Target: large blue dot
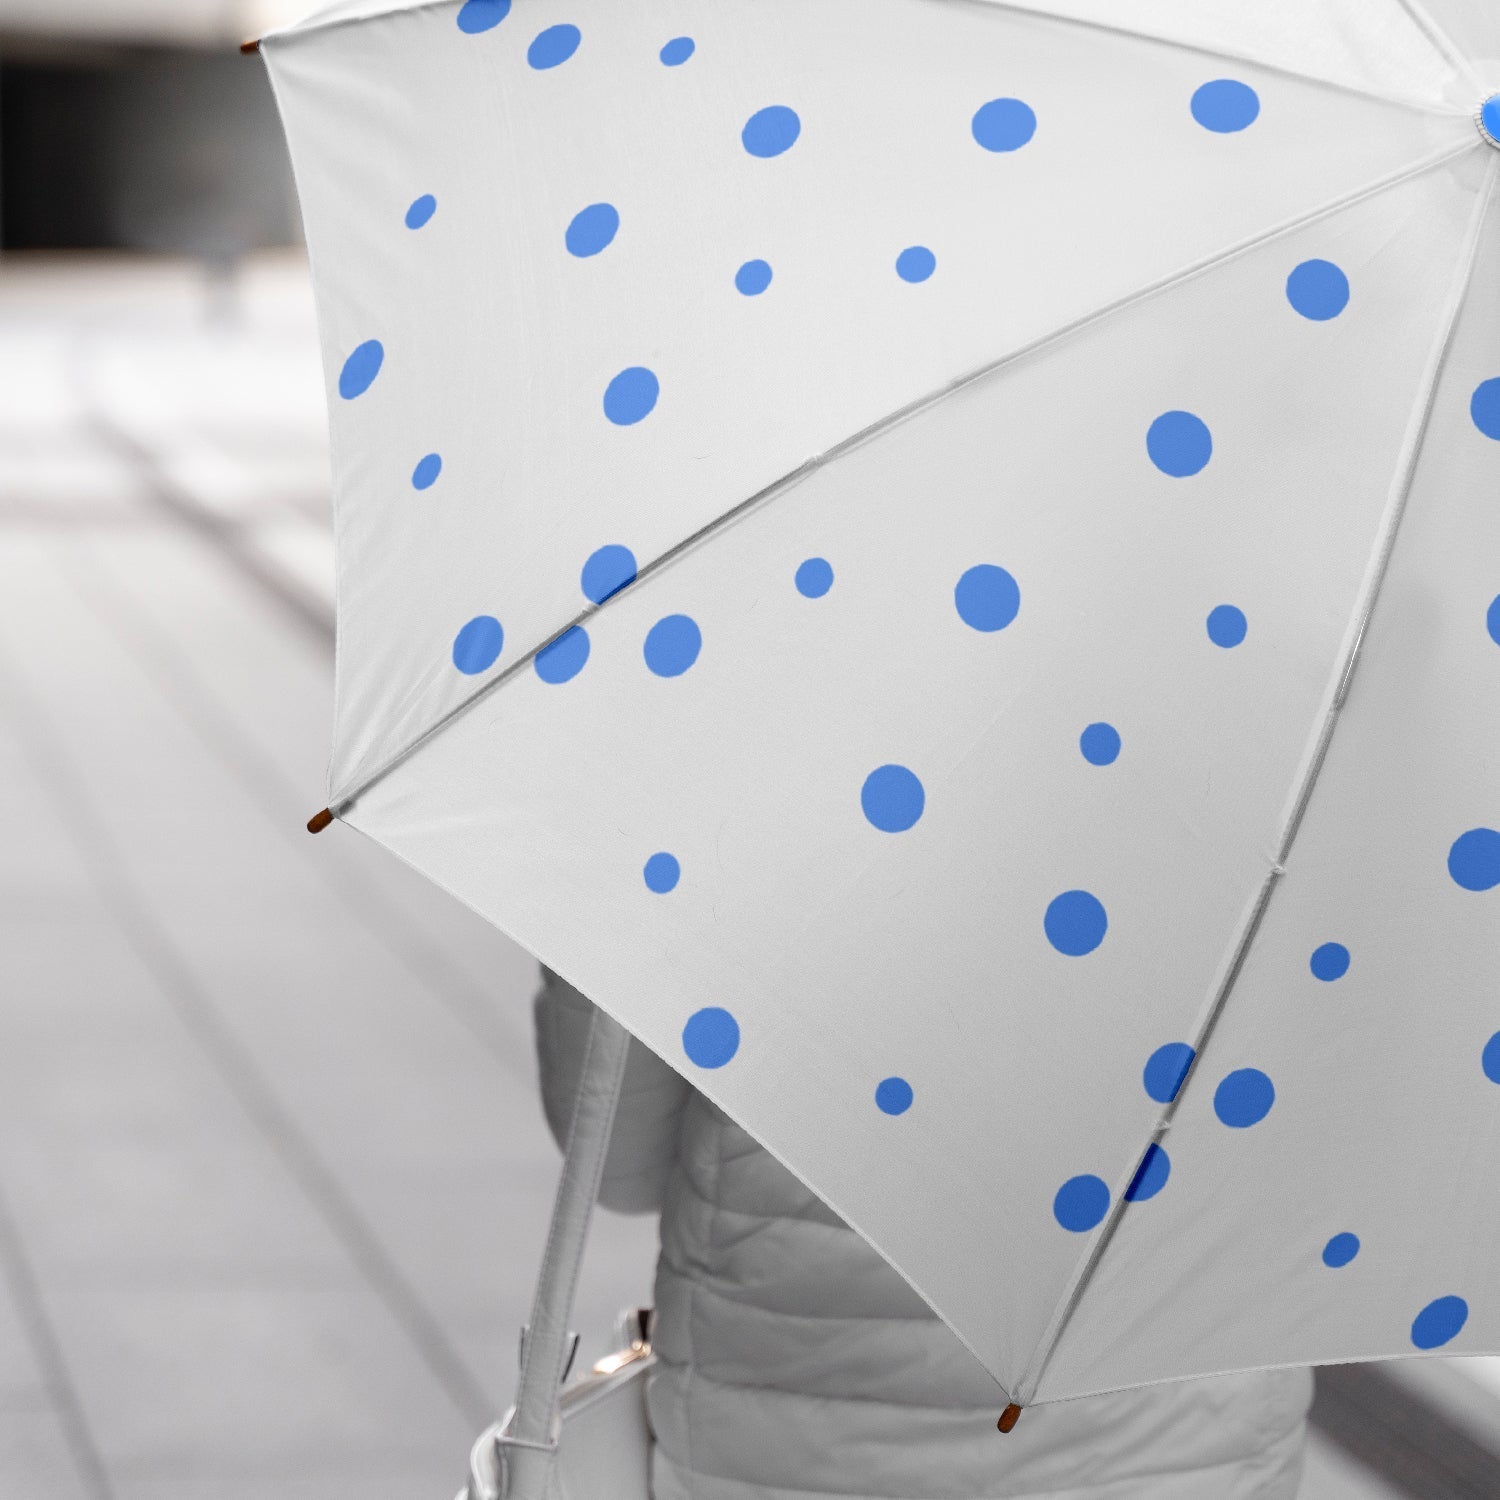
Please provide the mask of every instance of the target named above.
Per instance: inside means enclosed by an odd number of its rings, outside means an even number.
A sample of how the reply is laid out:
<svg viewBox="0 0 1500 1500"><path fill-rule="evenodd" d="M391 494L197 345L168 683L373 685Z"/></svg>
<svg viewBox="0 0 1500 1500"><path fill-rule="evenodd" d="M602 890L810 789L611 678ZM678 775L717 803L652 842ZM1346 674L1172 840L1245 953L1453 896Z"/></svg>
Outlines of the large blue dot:
<svg viewBox="0 0 1500 1500"><path fill-rule="evenodd" d="M564 23L548 27L537 35L528 48L527 59L532 69L543 70L558 66L572 57L580 45L581 33L577 26Z"/></svg>
<svg viewBox="0 0 1500 1500"><path fill-rule="evenodd" d="M1265 1118L1274 1103L1275 1090L1271 1080L1264 1072L1252 1067L1232 1071L1220 1083L1214 1094L1214 1110L1222 1123L1233 1128L1242 1129L1255 1125Z"/></svg>
<svg viewBox="0 0 1500 1500"><path fill-rule="evenodd" d="M1165 1044L1154 1051L1146 1063L1143 1073L1143 1085L1149 1097L1158 1103L1169 1104L1175 1099L1195 1058L1195 1049L1187 1043L1175 1042Z"/></svg>
<svg viewBox="0 0 1500 1500"><path fill-rule="evenodd" d="M1453 880L1463 889L1475 892L1489 891L1500 884L1500 832L1483 827L1466 831L1452 844L1448 858L1448 869Z"/></svg>
<svg viewBox="0 0 1500 1500"><path fill-rule="evenodd" d="M813 557L805 560L797 569L794 581L798 592L809 599L821 598L829 592L834 580L834 573L830 564L822 557Z"/></svg>
<svg viewBox="0 0 1500 1500"><path fill-rule="evenodd" d="M649 890L657 894L666 894L674 890L679 883L681 872L679 860L670 852L656 852L646 861L643 871L643 878Z"/></svg>
<svg viewBox="0 0 1500 1500"><path fill-rule="evenodd" d="M1108 925L1107 912L1097 897L1084 890L1073 890L1062 893L1049 903L1044 918L1044 930L1049 943L1060 953L1071 957L1083 956L1096 950L1104 940Z"/></svg>
<svg viewBox="0 0 1500 1500"><path fill-rule="evenodd" d="M1486 624L1489 635L1496 644L1500 646L1500 594L1490 604L1486 616Z"/></svg>
<svg viewBox="0 0 1500 1500"><path fill-rule="evenodd" d="M648 632L643 649L647 666L657 676L667 678L679 677L692 667L700 654L702 642L701 631L693 618L683 614L674 614L659 620Z"/></svg>
<svg viewBox="0 0 1500 1500"><path fill-rule="evenodd" d="M1446 1345L1461 1332L1468 1318L1469 1309L1465 1299L1451 1295L1438 1298L1422 1309L1412 1323L1411 1340L1415 1347L1422 1350L1428 1350Z"/></svg>
<svg viewBox="0 0 1500 1500"><path fill-rule="evenodd" d="M1003 97L991 100L979 108L973 116L971 128L975 141L986 150L997 153L1014 151L1027 144L1035 134L1037 119L1032 108L1019 99Z"/></svg>
<svg viewBox="0 0 1500 1500"><path fill-rule="evenodd" d="M428 193L418 196L408 207L404 220L406 227L413 230L423 227L432 217L436 208L436 197Z"/></svg>
<svg viewBox="0 0 1500 1500"><path fill-rule="evenodd" d="M889 764L878 768L867 776L861 789L861 804L865 817L875 828L888 833L905 832L914 826L922 816L925 808L925 790L921 781L910 769L900 765Z"/></svg>
<svg viewBox="0 0 1500 1500"><path fill-rule="evenodd" d="M650 369L643 367L629 367L618 374L611 380L606 390L603 403L606 416L611 423L620 426L634 425L651 413L657 402L660 388L657 377Z"/></svg>
<svg viewBox="0 0 1500 1500"><path fill-rule="evenodd" d="M1109 1209L1110 1197L1108 1186L1097 1176L1086 1174L1071 1178L1057 1191L1053 1204L1053 1213L1058 1223L1066 1230L1076 1233L1087 1232L1097 1226L1105 1217Z"/></svg>
<svg viewBox="0 0 1500 1500"><path fill-rule="evenodd" d="M936 259L934 253L926 246L912 246L903 250L897 258L896 265L897 274L906 282L915 284L925 282L934 274L936 267Z"/></svg>
<svg viewBox="0 0 1500 1500"><path fill-rule="evenodd" d="M1097 766L1112 765L1117 759L1121 750L1121 738L1118 731L1111 725L1103 721L1089 724L1081 734L1079 744L1082 755L1089 764Z"/></svg>
<svg viewBox="0 0 1500 1500"><path fill-rule="evenodd" d="M955 587L955 606L961 619L974 630L989 633L999 631L1011 624L1018 615L1020 604L1020 591L1015 579L1005 568L991 564L978 564L966 570Z"/></svg>
<svg viewBox="0 0 1500 1500"><path fill-rule="evenodd" d="M660 50L659 56L662 63L670 68L680 66L692 57L695 51L695 40L688 36L679 36L667 42Z"/></svg>
<svg viewBox="0 0 1500 1500"><path fill-rule="evenodd" d="M477 34L493 28L506 18L511 8L511 0L465 0L456 17L458 29L469 34Z"/></svg>
<svg viewBox="0 0 1500 1500"><path fill-rule="evenodd" d="M875 1091L875 1101L878 1108L887 1115L899 1115L904 1113L911 1107L914 1097L914 1092L909 1082L903 1078L893 1076L880 1081Z"/></svg>
<svg viewBox="0 0 1500 1500"><path fill-rule="evenodd" d="M1472 420L1481 433L1494 440L1500 441L1500 377L1483 381L1474 391L1470 408Z"/></svg>
<svg viewBox="0 0 1500 1500"><path fill-rule="evenodd" d="M1348 1232L1341 1232L1330 1238L1322 1251L1323 1264L1331 1268L1342 1268L1354 1260L1360 1249L1360 1242L1357 1236Z"/></svg>
<svg viewBox="0 0 1500 1500"><path fill-rule="evenodd" d="M585 207L572 218L565 232L565 245L570 254L579 258L587 258L598 254L612 242L619 230L620 218L616 207L606 202L599 202Z"/></svg>
<svg viewBox="0 0 1500 1500"><path fill-rule="evenodd" d="M1134 1176L1124 1195L1127 1202L1144 1202L1155 1196L1166 1184L1170 1175L1171 1165L1167 1152L1158 1144L1153 1143L1148 1147Z"/></svg>
<svg viewBox="0 0 1500 1500"><path fill-rule="evenodd" d="M384 349L380 341L372 339L359 344L348 356L341 370L338 382L339 395L346 400L354 399L367 391L379 373L384 360Z"/></svg>
<svg viewBox="0 0 1500 1500"><path fill-rule="evenodd" d="M416 463L411 476L411 485L418 490L426 490L435 483L442 470L442 457L434 451L425 455Z"/></svg>
<svg viewBox="0 0 1500 1500"><path fill-rule="evenodd" d="M601 605L610 597L633 583L637 575L637 562L631 550L623 545L610 544L594 550L583 566L580 581L582 592L594 604Z"/></svg>
<svg viewBox="0 0 1500 1500"><path fill-rule="evenodd" d="M1147 436L1147 450L1152 463L1163 473L1175 478L1191 477L1201 472L1209 463L1213 449L1212 437L1208 426L1196 415L1186 411L1174 410L1162 414L1151 423Z"/></svg>
<svg viewBox="0 0 1500 1500"><path fill-rule="evenodd" d="M1350 953L1346 946L1336 942L1329 942L1321 945L1311 954L1310 969L1315 978L1325 982L1337 981L1346 974L1350 966Z"/></svg>
<svg viewBox="0 0 1500 1500"><path fill-rule="evenodd" d="M543 682L556 685L569 681L581 672L589 657L591 646L587 632L581 626L574 626L540 649L534 659L535 672Z"/></svg>
<svg viewBox="0 0 1500 1500"><path fill-rule="evenodd" d="M1290 273L1286 285L1286 294L1293 309L1304 318L1314 321L1328 321L1342 313L1350 301L1350 285L1346 275L1336 264L1322 259L1311 259L1300 264Z"/></svg>
<svg viewBox="0 0 1500 1500"><path fill-rule="evenodd" d="M735 1056L740 1044L740 1029L735 1019L727 1010L717 1007L707 1007L698 1011L690 1017L683 1029L682 1040L684 1049L691 1061L701 1068L712 1069L724 1066Z"/></svg>
<svg viewBox="0 0 1500 1500"><path fill-rule="evenodd" d="M1481 1066L1486 1077L1493 1083L1500 1085L1500 1032L1496 1032L1488 1041L1481 1055Z"/></svg>
<svg viewBox="0 0 1500 1500"><path fill-rule="evenodd" d="M1255 89L1237 80L1219 79L1204 84L1195 91L1191 100L1191 111L1194 119L1207 130L1222 134L1234 133L1244 130L1256 120L1260 111L1260 101Z"/></svg>
<svg viewBox="0 0 1500 1500"><path fill-rule="evenodd" d="M795 110L783 105L773 105L760 110L751 116L742 130L742 142L747 152L758 158L771 158L786 152L797 140L801 131L801 121Z"/></svg>
<svg viewBox="0 0 1500 1500"><path fill-rule="evenodd" d="M769 287L773 278L773 271L769 263L762 259L753 259L740 266L735 277L735 285L738 291L748 297L758 296Z"/></svg>
<svg viewBox="0 0 1500 1500"><path fill-rule="evenodd" d="M500 655L503 645L504 634L500 622L493 617L485 615L471 619L458 633L452 646L452 660L458 670L467 675L477 675L489 669Z"/></svg>
<svg viewBox="0 0 1500 1500"><path fill-rule="evenodd" d="M1207 633L1213 644L1224 649L1232 649L1242 644L1248 634L1248 621L1242 610L1233 605L1223 604L1214 608L1207 617L1206 624Z"/></svg>

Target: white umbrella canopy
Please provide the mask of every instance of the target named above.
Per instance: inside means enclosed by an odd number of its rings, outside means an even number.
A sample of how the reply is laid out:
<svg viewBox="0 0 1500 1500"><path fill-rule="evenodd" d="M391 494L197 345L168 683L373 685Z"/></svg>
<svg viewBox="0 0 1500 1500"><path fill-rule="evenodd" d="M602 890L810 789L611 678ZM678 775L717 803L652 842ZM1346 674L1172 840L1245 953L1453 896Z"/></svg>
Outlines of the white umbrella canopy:
<svg viewBox="0 0 1500 1500"><path fill-rule="evenodd" d="M328 374L336 477L340 650L331 807L558 968L754 1133L900 1268L1019 1404L1263 1365L1500 1350L1500 991L1500 335L1500 103L1500 12L1478 0L1297 0L1246 8L1236 0L489 0L397 6L363 0L266 40L307 218Z"/></svg>

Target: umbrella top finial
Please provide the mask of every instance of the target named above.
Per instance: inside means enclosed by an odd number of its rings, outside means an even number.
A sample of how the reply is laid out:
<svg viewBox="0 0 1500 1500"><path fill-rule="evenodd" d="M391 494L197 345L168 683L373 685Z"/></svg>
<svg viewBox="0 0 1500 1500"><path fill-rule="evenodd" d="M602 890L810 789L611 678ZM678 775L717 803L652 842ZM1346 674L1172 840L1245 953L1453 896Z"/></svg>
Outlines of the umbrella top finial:
<svg viewBox="0 0 1500 1500"><path fill-rule="evenodd" d="M1500 93L1493 93L1481 103L1478 112L1478 123L1481 134L1490 146L1500 149Z"/></svg>

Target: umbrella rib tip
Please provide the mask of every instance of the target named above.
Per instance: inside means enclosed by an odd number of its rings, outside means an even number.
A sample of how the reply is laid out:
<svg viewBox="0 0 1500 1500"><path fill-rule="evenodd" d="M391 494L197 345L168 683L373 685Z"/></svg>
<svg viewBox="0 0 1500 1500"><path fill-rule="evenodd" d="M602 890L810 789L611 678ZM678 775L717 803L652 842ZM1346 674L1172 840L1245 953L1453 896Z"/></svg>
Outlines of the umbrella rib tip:
<svg viewBox="0 0 1500 1500"><path fill-rule="evenodd" d="M1017 1403L1011 1403L1004 1410L997 1423L997 1430L1003 1434L1007 1434L1013 1430L1021 1415L1022 1409Z"/></svg>
<svg viewBox="0 0 1500 1500"><path fill-rule="evenodd" d="M261 45L259 38L253 38L242 41L239 45L239 52L243 55L248 56L258 54Z"/></svg>
<svg viewBox="0 0 1500 1500"><path fill-rule="evenodd" d="M334 819L334 814L331 808L325 807L308 820L306 825L308 832L315 835L320 833L330 826Z"/></svg>

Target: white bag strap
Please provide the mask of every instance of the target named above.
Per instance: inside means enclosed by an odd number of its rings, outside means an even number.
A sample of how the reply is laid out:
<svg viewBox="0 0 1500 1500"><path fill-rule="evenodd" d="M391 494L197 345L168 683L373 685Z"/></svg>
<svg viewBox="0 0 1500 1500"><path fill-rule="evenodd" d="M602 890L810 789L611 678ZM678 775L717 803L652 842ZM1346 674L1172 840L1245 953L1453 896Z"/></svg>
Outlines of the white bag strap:
<svg viewBox="0 0 1500 1500"><path fill-rule="evenodd" d="M545 1500L555 1462L560 1429L559 1403L561 1386L577 1346L577 1336L568 1330L591 1213L598 1193L631 1040L628 1031L598 1008L594 1007L552 1216L529 1324L523 1331L520 1376L514 1412L498 1438L501 1495L506 1500Z"/></svg>

